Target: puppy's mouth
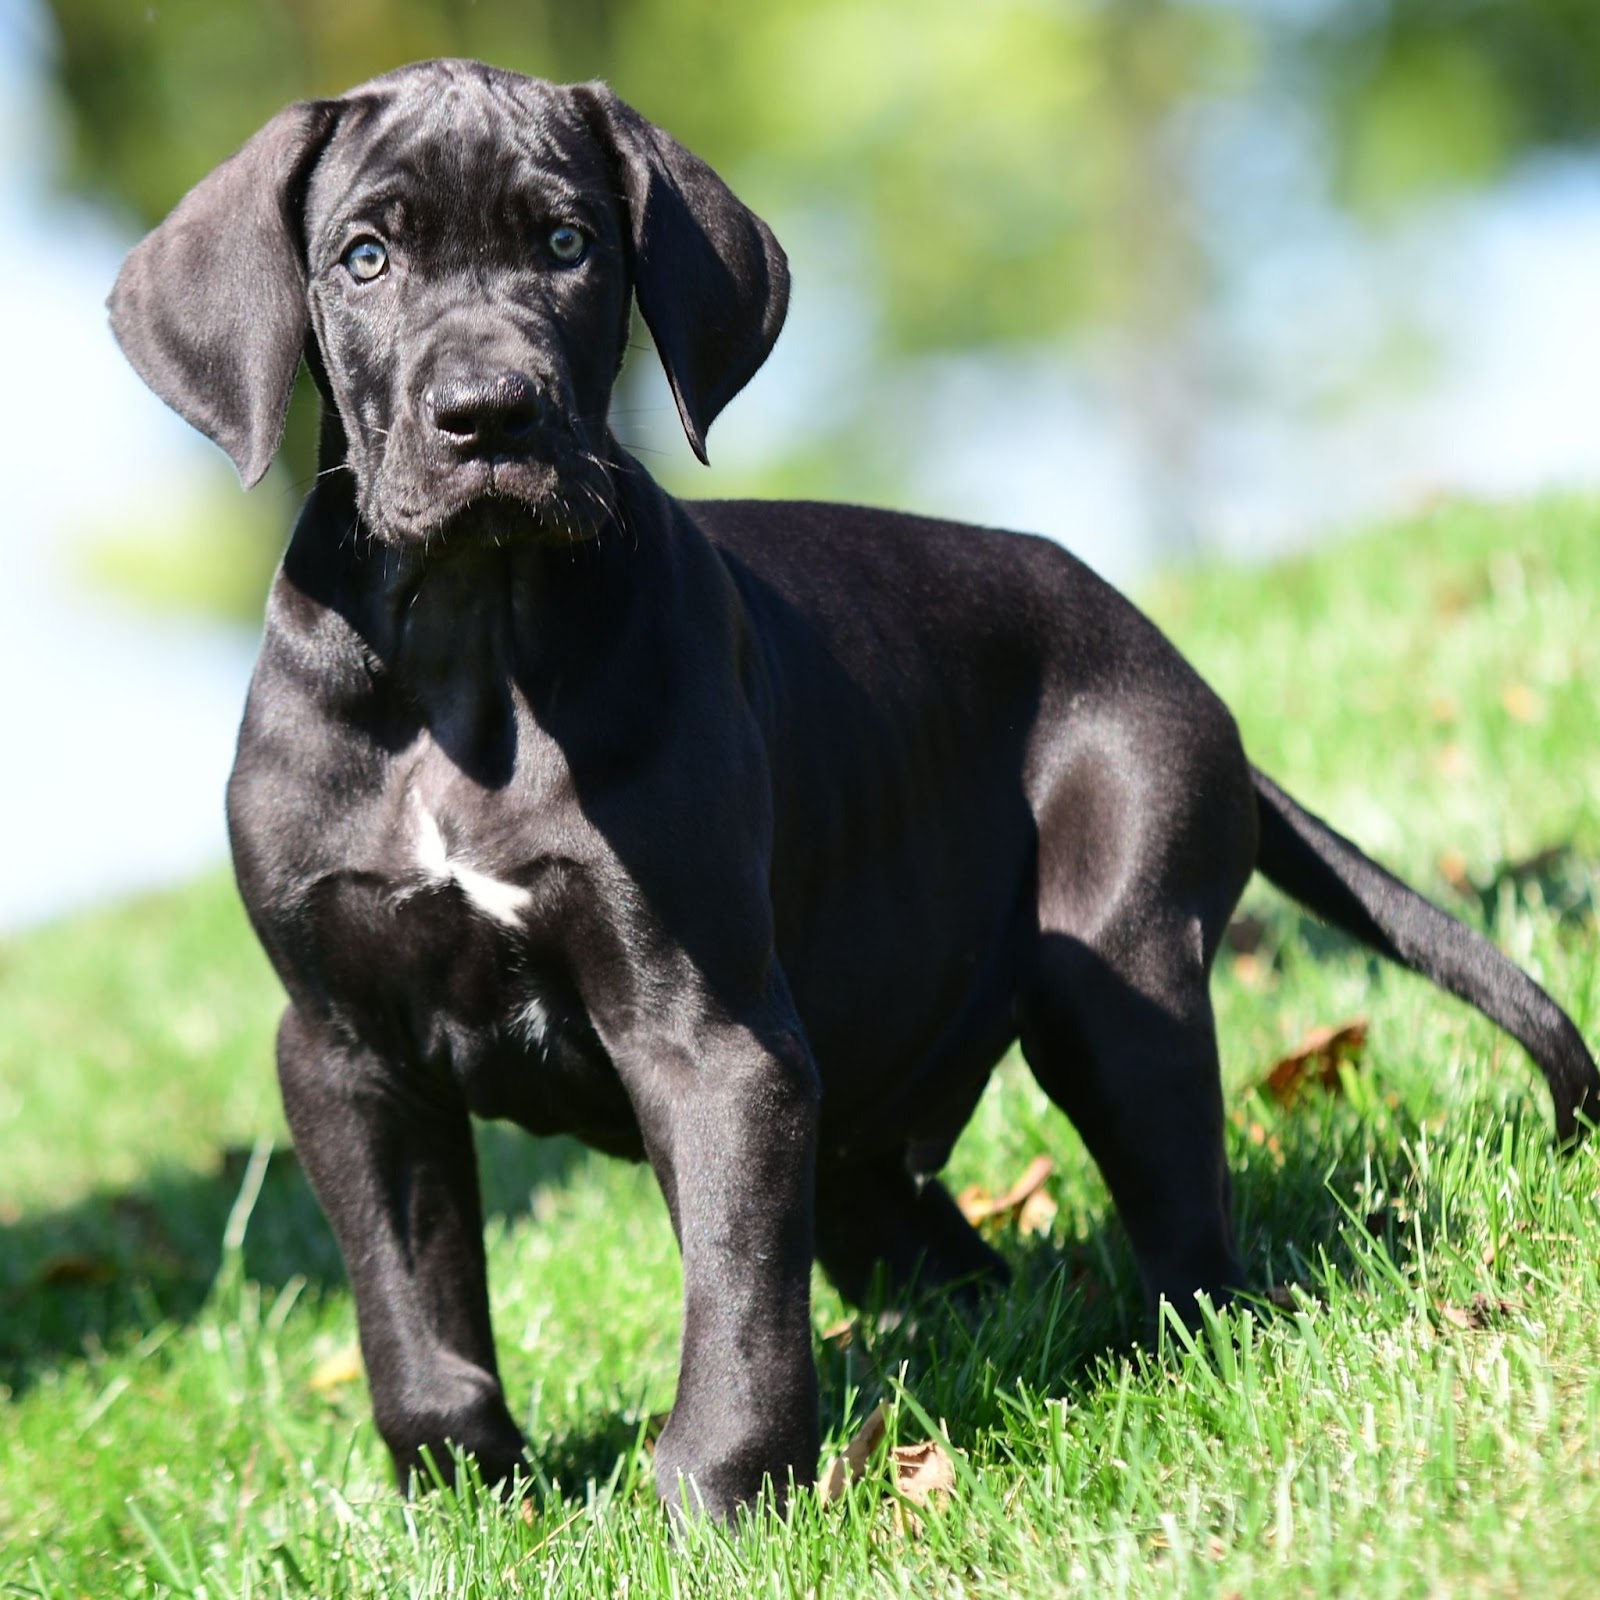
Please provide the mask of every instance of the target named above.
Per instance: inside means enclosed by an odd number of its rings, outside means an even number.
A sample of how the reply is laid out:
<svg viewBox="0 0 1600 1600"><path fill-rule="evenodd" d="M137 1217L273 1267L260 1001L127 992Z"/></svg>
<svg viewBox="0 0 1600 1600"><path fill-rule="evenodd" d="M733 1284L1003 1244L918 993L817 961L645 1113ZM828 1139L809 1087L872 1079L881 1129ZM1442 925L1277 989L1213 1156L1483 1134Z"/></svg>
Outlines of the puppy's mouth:
<svg viewBox="0 0 1600 1600"><path fill-rule="evenodd" d="M554 458L504 454L464 461L425 474L413 493L396 497L375 522L393 529L403 543L422 546L430 553L492 545L500 548L517 543L572 545L596 539L615 514L615 498L610 471L601 457L575 448Z"/></svg>

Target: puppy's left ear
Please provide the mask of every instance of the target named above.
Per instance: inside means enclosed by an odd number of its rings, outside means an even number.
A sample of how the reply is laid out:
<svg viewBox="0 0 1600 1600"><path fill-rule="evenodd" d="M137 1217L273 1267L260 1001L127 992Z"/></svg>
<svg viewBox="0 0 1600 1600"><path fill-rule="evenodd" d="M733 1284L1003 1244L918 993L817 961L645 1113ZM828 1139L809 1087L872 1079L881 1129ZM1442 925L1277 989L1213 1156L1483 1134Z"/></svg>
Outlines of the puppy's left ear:
<svg viewBox="0 0 1600 1600"><path fill-rule="evenodd" d="M300 207L307 175L335 122L335 102L310 102L291 106L274 118L237 153L201 180L125 260L108 302L112 328L128 360L157 395L229 454L248 488L263 477L281 441L288 402L308 328L305 263L300 235Z"/></svg>
<svg viewBox="0 0 1600 1600"><path fill-rule="evenodd" d="M789 279L786 257L767 225L745 207L707 164L631 108L603 83L590 83L569 90L587 124L610 154L629 217L635 294L666 371L688 441L701 461L706 463L705 434L713 420L765 361L782 327L788 303Z"/></svg>

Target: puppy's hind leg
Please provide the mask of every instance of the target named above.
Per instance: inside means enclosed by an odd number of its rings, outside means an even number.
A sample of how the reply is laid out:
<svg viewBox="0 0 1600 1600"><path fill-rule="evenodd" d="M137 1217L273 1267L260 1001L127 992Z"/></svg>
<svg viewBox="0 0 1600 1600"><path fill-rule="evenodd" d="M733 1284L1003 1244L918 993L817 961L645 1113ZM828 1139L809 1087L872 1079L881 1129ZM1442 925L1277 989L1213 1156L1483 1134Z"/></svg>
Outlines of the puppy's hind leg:
<svg viewBox="0 0 1600 1600"><path fill-rule="evenodd" d="M1105 1178L1132 1244L1152 1309L1162 1296L1188 1317L1197 1291L1219 1300L1243 1283L1231 1218L1231 1186L1223 1148L1223 1107L1209 999L1199 963L1151 945L1110 955L1058 936L1048 938L1021 1008L1021 1045L1039 1084L1072 1120Z"/></svg>
<svg viewBox="0 0 1600 1600"><path fill-rule="evenodd" d="M1243 1283L1232 1221L1217 1043L1208 985L1212 957L1254 859L1254 822L1242 758L1228 761L1229 743L1197 740L1166 756L1161 783L1083 784L1076 796L1059 795L1071 832L1041 817L1039 941L1018 993L1019 1036L1024 1054L1040 1085L1073 1121L1104 1176L1134 1249L1151 1307L1163 1296L1189 1318L1197 1291L1218 1299Z"/></svg>
<svg viewBox="0 0 1600 1600"><path fill-rule="evenodd" d="M915 1178L898 1152L869 1159L825 1166L818 1171L816 1252L823 1269L844 1298L857 1305L868 1299L875 1273L882 1270L890 1293L899 1294L914 1286L924 1290L952 1289L967 1297L986 1285L1002 1285L1010 1278L1006 1265L967 1221L944 1186L935 1177Z"/></svg>

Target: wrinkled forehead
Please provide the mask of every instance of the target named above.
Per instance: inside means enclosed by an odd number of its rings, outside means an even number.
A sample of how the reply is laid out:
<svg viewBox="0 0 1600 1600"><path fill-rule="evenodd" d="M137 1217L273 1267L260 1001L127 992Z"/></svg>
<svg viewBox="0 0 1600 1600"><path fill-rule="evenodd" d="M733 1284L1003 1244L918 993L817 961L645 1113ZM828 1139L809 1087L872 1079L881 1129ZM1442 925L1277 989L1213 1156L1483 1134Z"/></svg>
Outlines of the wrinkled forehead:
<svg viewBox="0 0 1600 1600"><path fill-rule="evenodd" d="M310 181L306 211L309 234L358 219L402 228L447 223L453 230L531 210L602 230L614 209L613 185L605 157L564 88L472 63L440 62L393 73L344 95L338 125Z"/></svg>

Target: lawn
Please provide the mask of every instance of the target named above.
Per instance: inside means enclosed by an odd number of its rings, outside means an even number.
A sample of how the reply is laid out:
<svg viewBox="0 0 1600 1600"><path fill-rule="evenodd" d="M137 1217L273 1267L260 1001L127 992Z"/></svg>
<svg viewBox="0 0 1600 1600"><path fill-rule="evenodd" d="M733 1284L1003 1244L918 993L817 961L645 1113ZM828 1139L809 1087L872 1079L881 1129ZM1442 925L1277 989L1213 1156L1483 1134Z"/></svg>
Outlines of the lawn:
<svg viewBox="0 0 1600 1600"><path fill-rule="evenodd" d="M953 1159L953 1183L1003 1190L1041 1153L1055 1163L1029 1228L991 1223L1017 1280L978 1320L934 1302L849 1322L819 1278L814 1321L829 1451L885 1401L892 1443L936 1442L952 1459L954 1491L915 1507L896 1497L885 1453L833 1504L802 1495L787 1520L670 1536L651 1490L650 1430L674 1389L679 1276L666 1214L647 1172L497 1127L481 1130L495 1312L507 1389L540 1465L518 1509L466 1492L406 1504L394 1493L353 1353L354 1313L333 1243L287 1147L269 1057L278 993L223 877L78 919L0 945L0 1595L406 1595L1593 1595L1600 1581L1600 1154L1552 1155L1546 1097L1522 1053L1457 1003L1374 962L1264 889L1252 890L1214 985L1229 1086L1241 1237L1262 1301L1210 1320L1198 1336L1151 1337L1116 1220L1075 1136L1014 1060L1004 1065ZM1449 506L1264 571L1207 570L1155 583L1144 599L1237 710L1252 756L1306 802L1496 939L1600 1038L1600 503L1558 500L1503 510ZM1259 1084L1312 1028L1368 1020L1367 1046L1338 1082L1284 1107Z"/></svg>

